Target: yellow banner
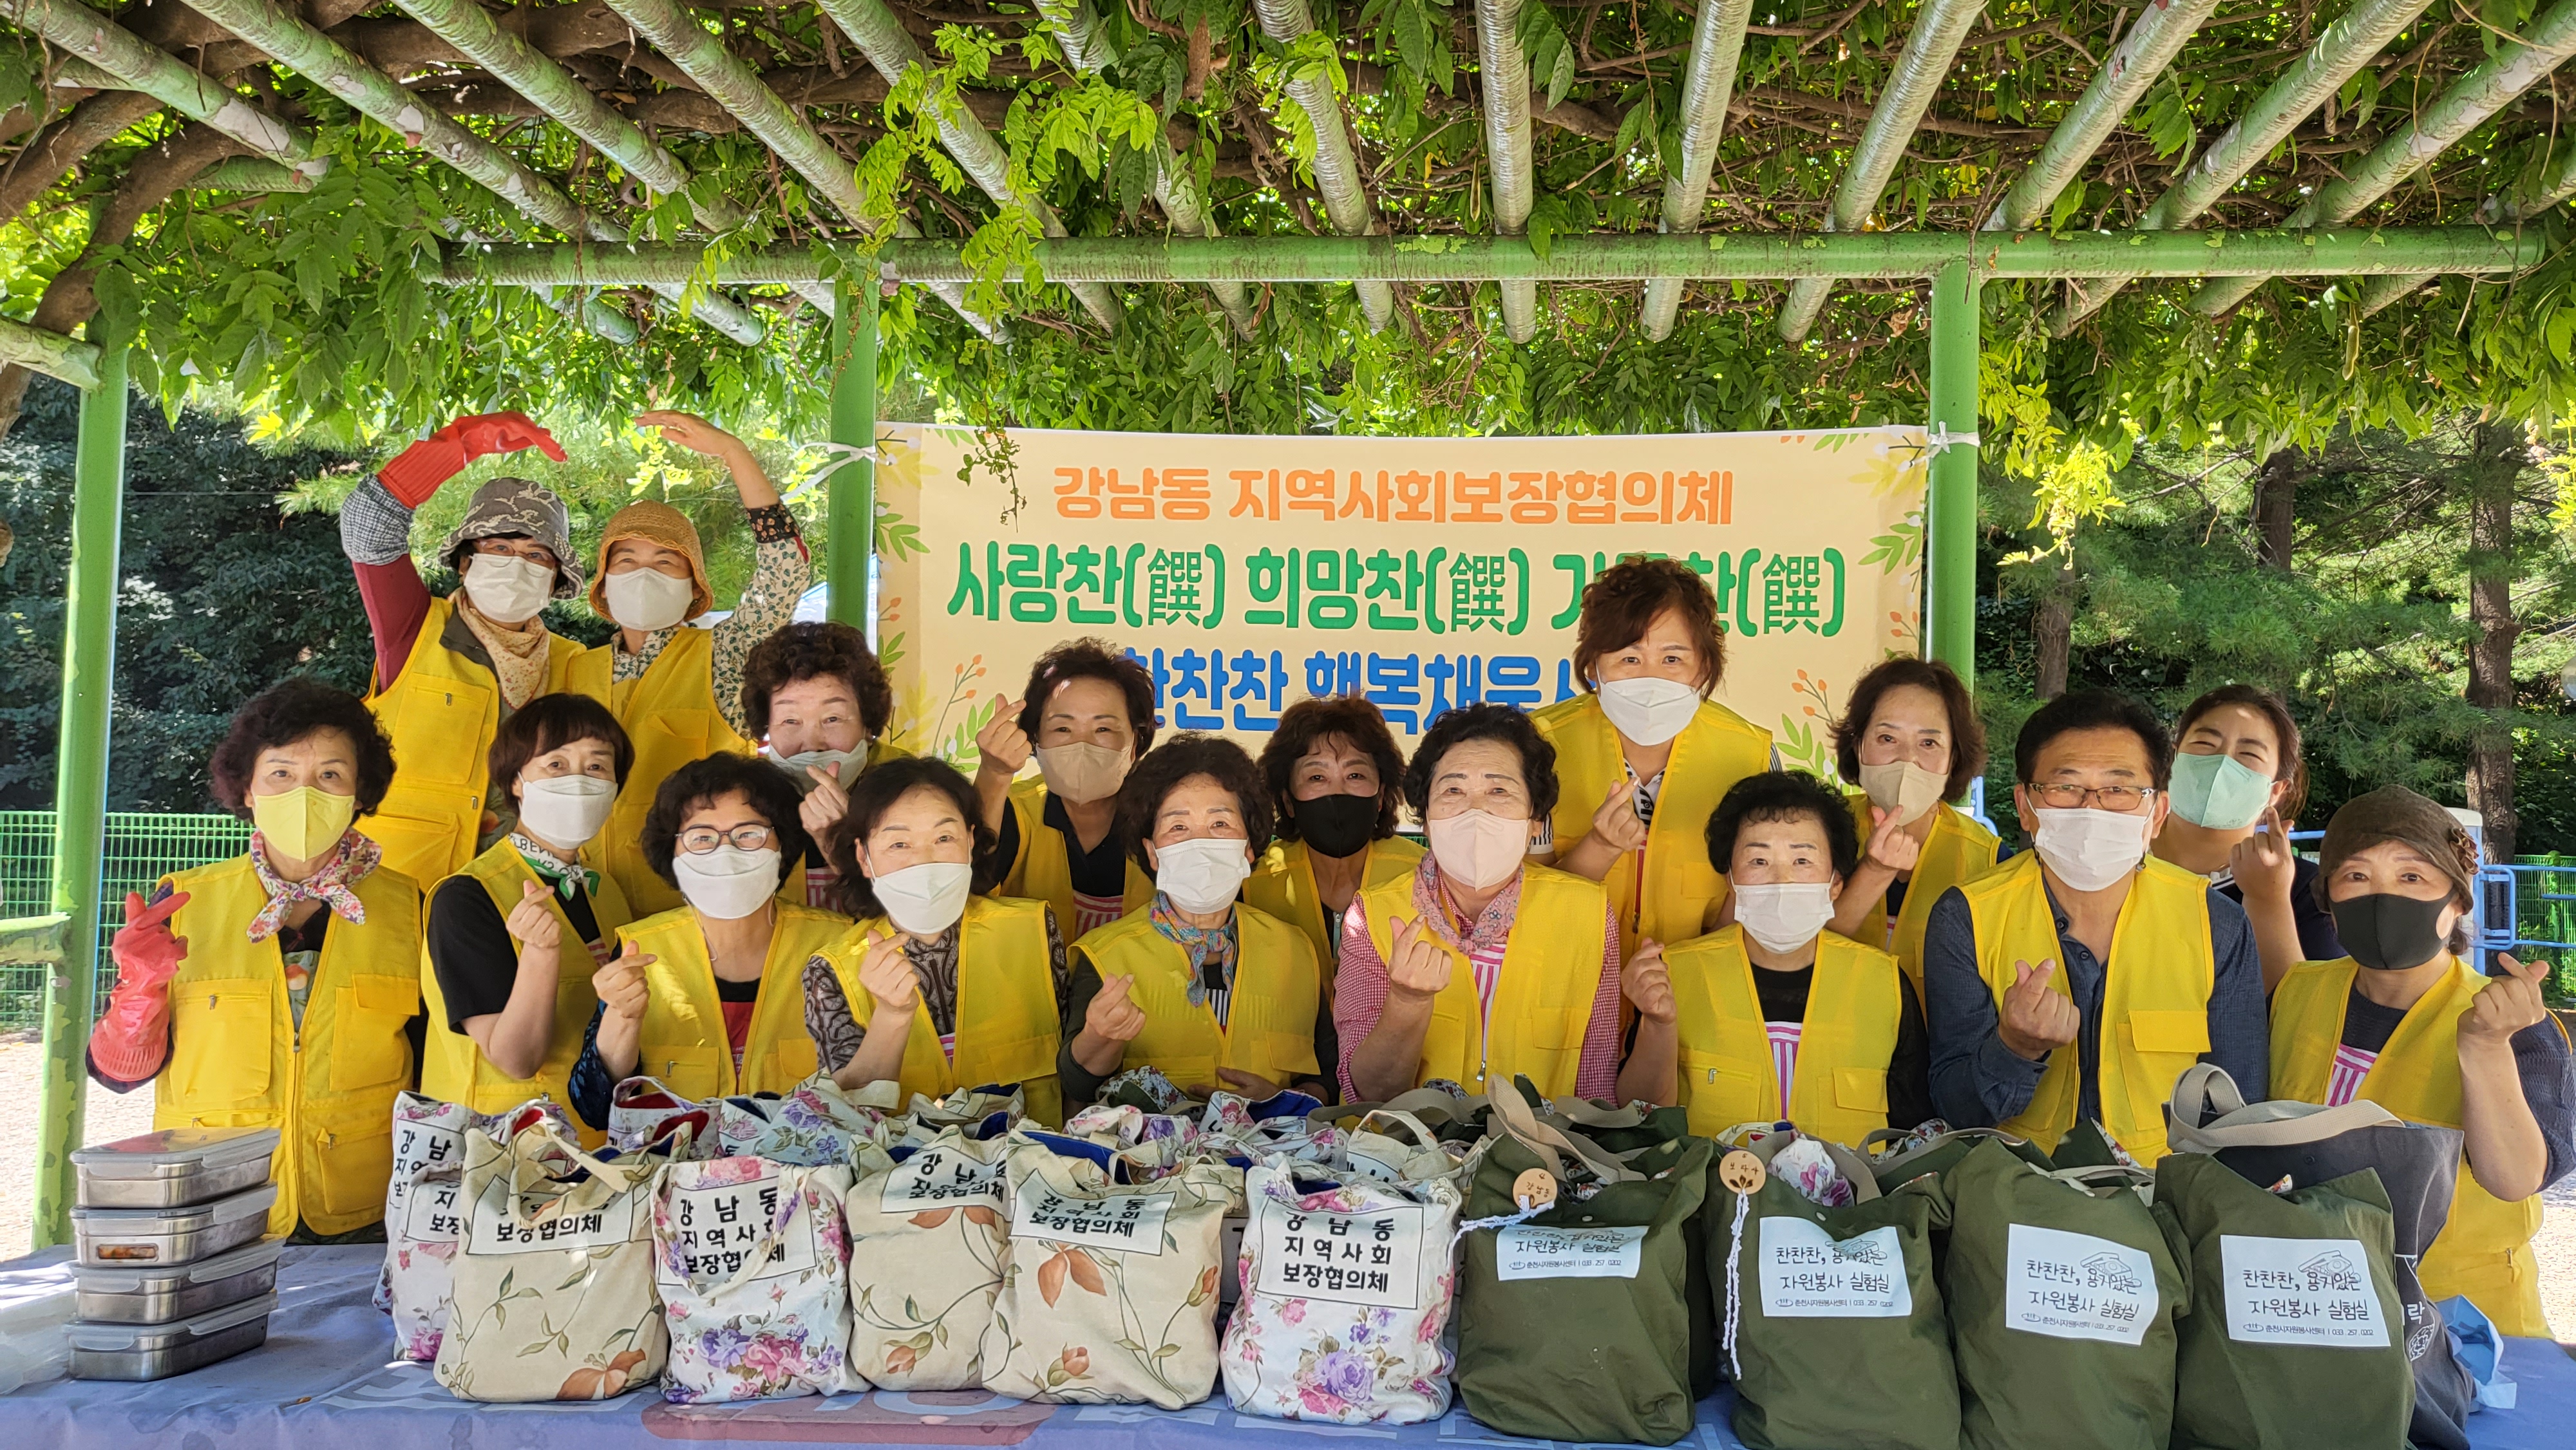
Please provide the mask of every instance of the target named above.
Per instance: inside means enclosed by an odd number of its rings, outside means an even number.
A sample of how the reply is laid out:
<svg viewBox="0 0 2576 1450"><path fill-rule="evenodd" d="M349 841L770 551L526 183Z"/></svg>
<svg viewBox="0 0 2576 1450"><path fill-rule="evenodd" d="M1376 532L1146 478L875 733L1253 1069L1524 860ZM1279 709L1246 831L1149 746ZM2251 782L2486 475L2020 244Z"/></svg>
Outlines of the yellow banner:
<svg viewBox="0 0 2576 1450"><path fill-rule="evenodd" d="M1882 657L1919 652L1926 453L1921 428L1605 437L1388 438L1191 435L960 428L891 424L880 470L880 643L896 688L895 742L971 766L975 734L1048 646L1079 635L1102 637L1148 665L1159 685L1165 729L1224 731L1256 751L1286 705L1307 695L1358 692L1377 702L1404 741L1450 706L1483 699L1536 708L1580 691L1570 665L1582 587L1611 562L1637 552L1683 558L1710 581L1728 637L1720 702L1773 732L1784 763L1832 774L1827 724L1852 679Z"/></svg>

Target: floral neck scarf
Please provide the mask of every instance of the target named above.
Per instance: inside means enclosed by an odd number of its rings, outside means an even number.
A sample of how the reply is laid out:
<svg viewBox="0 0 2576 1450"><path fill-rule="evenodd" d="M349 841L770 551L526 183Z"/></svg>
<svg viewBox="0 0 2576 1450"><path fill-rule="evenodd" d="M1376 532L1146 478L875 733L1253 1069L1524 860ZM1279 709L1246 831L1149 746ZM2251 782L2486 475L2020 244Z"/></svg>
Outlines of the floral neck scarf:
<svg viewBox="0 0 2576 1450"><path fill-rule="evenodd" d="M1516 919L1518 901L1527 873L1518 871L1496 894L1462 935L1455 921L1459 911L1447 892L1435 857L1426 852L1415 875L1413 899L1420 916L1443 942L1464 954L1501 947Z"/></svg>
<svg viewBox="0 0 2576 1450"><path fill-rule="evenodd" d="M345 833L332 852L310 876L301 881L285 881L271 867L264 840L258 831L253 831L249 854L257 878L268 898L249 924L248 937L254 943L267 940L282 929L286 915L298 902L320 900L338 917L353 924L363 924L366 913L352 886L375 870L382 854L378 843L352 829Z"/></svg>
<svg viewBox="0 0 2576 1450"><path fill-rule="evenodd" d="M1182 948L1190 961L1191 981L1187 997L1193 1006L1207 1005L1210 993L1229 993L1238 953L1238 938L1234 913L1229 912L1225 924L1214 928L1195 928L1181 920L1164 894L1158 891L1150 907L1149 920L1156 931Z"/></svg>

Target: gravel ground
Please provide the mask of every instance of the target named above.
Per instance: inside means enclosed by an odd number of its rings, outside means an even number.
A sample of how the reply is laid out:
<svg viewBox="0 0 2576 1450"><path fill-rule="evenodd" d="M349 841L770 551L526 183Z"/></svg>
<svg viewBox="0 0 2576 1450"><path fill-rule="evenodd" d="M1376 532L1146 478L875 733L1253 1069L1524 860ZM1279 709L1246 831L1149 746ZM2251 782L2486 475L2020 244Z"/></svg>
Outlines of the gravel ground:
<svg viewBox="0 0 2576 1450"><path fill-rule="evenodd" d="M36 1113L42 1050L31 1034L0 1036L0 1104L24 1104L23 1110L0 1117L0 1259L14 1256L29 1244L32 1210L31 1180L37 1150ZM2545 1194L2545 1223L2534 1243L2542 1269L2544 1307L2559 1338L2576 1341L2576 1173ZM148 1090L120 1096L91 1084L88 1089L84 1136L89 1143L107 1142L151 1130L152 1100Z"/></svg>

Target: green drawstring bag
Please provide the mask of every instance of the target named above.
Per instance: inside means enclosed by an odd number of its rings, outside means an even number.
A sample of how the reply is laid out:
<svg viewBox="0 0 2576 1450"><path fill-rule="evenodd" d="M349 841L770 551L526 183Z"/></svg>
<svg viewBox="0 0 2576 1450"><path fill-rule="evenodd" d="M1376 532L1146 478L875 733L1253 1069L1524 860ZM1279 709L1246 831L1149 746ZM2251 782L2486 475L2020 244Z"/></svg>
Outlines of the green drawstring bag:
<svg viewBox="0 0 2576 1450"><path fill-rule="evenodd" d="M1623 1162L1689 1136L1687 1109L1603 1104L1577 1098L1543 1099L1525 1076L1514 1081L1543 1124L1584 1140ZM1706 1237L1695 1220L1688 1236L1689 1250L1685 1296L1690 1326L1690 1381L1695 1401L1714 1393L1721 1383L1712 1279L1705 1251ZM1714 1202L1721 1191L1712 1180L1705 1202ZM1713 1167L1718 1150L1712 1147L1710 1160Z"/></svg>
<svg viewBox="0 0 2576 1450"><path fill-rule="evenodd" d="M2167 1450L2176 1385L2176 1319L2190 1308L2179 1227L2136 1190L2153 1181L2140 1169L2101 1167L2044 1172L2018 1158L1999 1141L1979 1141L1940 1181L1952 1212L1945 1281L1961 1398L1961 1442L1969 1450Z"/></svg>
<svg viewBox="0 0 2576 1450"><path fill-rule="evenodd" d="M1671 1444L1694 1429L1687 1280L1691 1235L1708 1187L1709 1144L1694 1137L1638 1151L1624 1161L1537 1119L1519 1092L1505 1086L1490 1093L1492 1131L1474 1170L1466 1210L1455 1382L1463 1405L1478 1421L1509 1434L1560 1441ZM1516 1185L1533 1172L1555 1195L1551 1205L1534 1212L1515 1199Z"/></svg>
<svg viewBox="0 0 2576 1450"><path fill-rule="evenodd" d="M1858 1198L1831 1209L1812 1202L1776 1173L1749 1195L1725 1187L1721 1168L1706 1212L1710 1260L1729 1289L1721 1303L1725 1360L1735 1383L1734 1431L1749 1450L1956 1450L1960 1442L1959 1393L1943 1300L1932 1271L1931 1228L1948 1213L1933 1183L1919 1182L1882 1197L1858 1156L1827 1144ZM1799 1136L1785 1131L1764 1137L1747 1150L1766 1163Z"/></svg>
<svg viewBox="0 0 2576 1450"><path fill-rule="evenodd" d="M2156 1198L2178 1222L2189 1244L2195 1312L2180 1327L2172 1443L2176 1450L2256 1450L2296 1443L2337 1446L2342 1450L2396 1450L2405 1445L2416 1396L2393 1257L2394 1228L2389 1199L2375 1171L2362 1171L2278 1195L2249 1181L2212 1156L2175 1152L2156 1167Z"/></svg>
<svg viewBox="0 0 2576 1450"><path fill-rule="evenodd" d="M1936 1179L1958 1165L1977 1144L1992 1138L2026 1162L2046 1172L2056 1166L2045 1152L2023 1139L1992 1128L1968 1128L1935 1134L1909 1146L1903 1146L1913 1135L1899 1129L1874 1129L1864 1139L1870 1169L1882 1193L1892 1192L1906 1182L1929 1175Z"/></svg>

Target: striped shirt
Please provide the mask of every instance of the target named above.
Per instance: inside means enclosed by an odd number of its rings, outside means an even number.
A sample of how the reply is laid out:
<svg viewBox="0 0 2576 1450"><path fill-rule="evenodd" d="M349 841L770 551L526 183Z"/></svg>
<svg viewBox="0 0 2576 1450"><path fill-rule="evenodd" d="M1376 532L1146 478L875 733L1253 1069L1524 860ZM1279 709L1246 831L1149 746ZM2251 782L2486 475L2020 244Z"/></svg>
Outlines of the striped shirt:
<svg viewBox="0 0 2576 1450"><path fill-rule="evenodd" d="M1077 937L1121 919L1126 911L1123 896L1095 896L1076 891L1074 895Z"/></svg>
<svg viewBox="0 0 2576 1450"><path fill-rule="evenodd" d="M2379 1051L2363 1049L2349 1044L2339 1044L2332 1064L2326 1096L2326 1106L2339 1106L2352 1102L2357 1096L2361 1083L2375 1063Z"/></svg>
<svg viewBox="0 0 2576 1450"><path fill-rule="evenodd" d="M837 871L818 862L809 861L806 866L805 894L807 906L821 910L838 912L836 895L839 878Z"/></svg>
<svg viewBox="0 0 2576 1450"><path fill-rule="evenodd" d="M1360 900L1354 898L1342 924L1332 1007L1341 1049L1338 1077L1346 1102L1360 1098L1350 1076L1351 1056L1375 1027L1383 1011L1389 989L1388 968L1370 936ZM1606 1100L1616 1095L1619 1060L1620 936L1615 918L1605 909L1602 970L1582 1044L1575 1084L1576 1096ZM1504 944L1470 952L1470 962L1483 1016L1488 1022L1503 963Z"/></svg>
<svg viewBox="0 0 2576 1450"><path fill-rule="evenodd" d="M1782 1115L1786 1116L1791 1099L1803 1029L1803 1021L1765 1022L1765 1027L1776 1075Z"/></svg>

